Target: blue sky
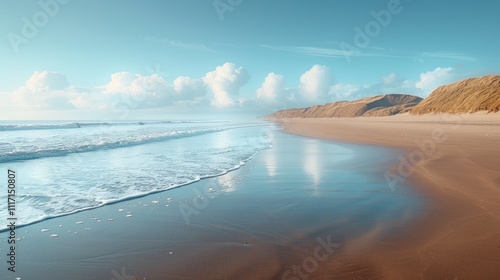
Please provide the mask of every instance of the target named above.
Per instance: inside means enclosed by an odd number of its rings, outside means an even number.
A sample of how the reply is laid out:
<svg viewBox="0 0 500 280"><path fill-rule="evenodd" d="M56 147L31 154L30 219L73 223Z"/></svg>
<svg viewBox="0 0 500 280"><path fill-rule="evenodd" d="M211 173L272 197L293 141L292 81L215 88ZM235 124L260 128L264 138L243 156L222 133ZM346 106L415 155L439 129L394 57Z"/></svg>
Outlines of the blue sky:
<svg viewBox="0 0 500 280"><path fill-rule="evenodd" d="M500 73L499 57L500 37L496 29L500 26L500 4L495 1L474 1L380 0L374 1L332 0L214 0L126 1L66 0L4 1L0 16L0 119L156 118L182 118L194 116L237 117L256 116L289 107L298 107L388 93L405 93L426 96L438 86L468 77Z"/></svg>

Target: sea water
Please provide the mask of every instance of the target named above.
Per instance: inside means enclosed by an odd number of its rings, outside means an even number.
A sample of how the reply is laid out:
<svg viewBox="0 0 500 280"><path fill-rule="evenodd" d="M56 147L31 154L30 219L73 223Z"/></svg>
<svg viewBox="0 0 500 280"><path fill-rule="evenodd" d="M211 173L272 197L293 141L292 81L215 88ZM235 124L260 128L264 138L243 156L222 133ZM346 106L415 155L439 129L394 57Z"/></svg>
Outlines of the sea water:
<svg viewBox="0 0 500 280"><path fill-rule="evenodd" d="M271 147L269 135L271 125L257 121L145 121L123 122L84 122L76 121L14 122L1 121L0 126L0 164L6 182L8 169L15 171L17 180L16 193L17 225L25 225L53 217L65 215L119 201L181 186L209 177L221 175L239 167L262 150ZM0 211L0 220L7 220L8 211ZM0 192L0 201L7 201L7 191ZM5 226L0 226L0 230L6 230Z"/></svg>

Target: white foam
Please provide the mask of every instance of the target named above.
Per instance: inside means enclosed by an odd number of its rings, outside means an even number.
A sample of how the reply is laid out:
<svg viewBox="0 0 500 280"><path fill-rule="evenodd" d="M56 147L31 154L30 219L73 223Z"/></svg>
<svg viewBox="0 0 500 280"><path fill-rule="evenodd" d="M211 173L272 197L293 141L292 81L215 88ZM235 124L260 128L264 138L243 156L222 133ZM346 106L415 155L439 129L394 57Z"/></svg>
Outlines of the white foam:
<svg viewBox="0 0 500 280"><path fill-rule="evenodd" d="M27 160L13 163L18 170L40 170L40 172L31 172L23 177L25 187L19 197L18 206L24 210L17 218L27 224L48 218L66 215L116 202L186 185L207 178L219 176L242 166L261 150L268 147L269 143L262 140L260 130L265 129L257 123L159 123L154 125L104 125L88 126L85 130L73 129L48 129L39 134L31 132L13 131L19 137L9 138L11 142L17 142L17 151L39 154L52 149L65 149L69 151L77 146L85 150L86 145L107 145L111 143L134 143L120 148L111 146L91 152L79 153L72 152L63 157ZM10 152L0 147L0 162L6 159L5 155ZM0 142L6 142L5 136L0 133ZM0 211L0 219L6 219L5 213ZM165 205L171 204L174 199L168 198ZM153 200L151 204L159 204L160 200ZM126 211L120 208L119 212Z"/></svg>

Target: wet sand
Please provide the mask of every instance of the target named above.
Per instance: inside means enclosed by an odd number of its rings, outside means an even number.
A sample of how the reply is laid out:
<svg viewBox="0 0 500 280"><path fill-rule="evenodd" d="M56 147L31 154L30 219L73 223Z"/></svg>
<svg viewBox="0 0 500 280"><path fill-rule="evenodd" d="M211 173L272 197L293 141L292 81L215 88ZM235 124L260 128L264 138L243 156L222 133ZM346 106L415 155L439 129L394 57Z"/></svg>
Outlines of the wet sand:
<svg viewBox="0 0 500 280"><path fill-rule="evenodd" d="M428 201L425 211L417 221L400 233L380 239L372 239L367 245L360 247L357 239L345 245L346 250L330 265L339 267L334 273L340 279L498 279L500 272L500 114L474 114L470 115L441 115L416 117L403 115L393 117L336 119L284 119L280 120L286 131L296 134L325 139L398 148L402 149L402 157L385 172L389 179L387 184L397 193L402 184L408 184ZM326 276L318 279L330 279Z"/></svg>
<svg viewBox="0 0 500 280"><path fill-rule="evenodd" d="M383 174L387 166L396 163L399 152L393 149L339 143L288 134L277 130L272 135L274 148L263 151L239 169L221 176L200 181L183 187L105 206L95 209L48 220L18 229L17 268L17 276L26 279L188 279L337 279L356 277L352 272L361 270L354 262L345 262L343 256L356 251L359 255L373 247L374 241L389 236L400 236L425 210L425 199L402 184L394 193L386 183ZM0 275L6 279L16 278L4 270ZM5 247L1 246L0 253L4 252Z"/></svg>

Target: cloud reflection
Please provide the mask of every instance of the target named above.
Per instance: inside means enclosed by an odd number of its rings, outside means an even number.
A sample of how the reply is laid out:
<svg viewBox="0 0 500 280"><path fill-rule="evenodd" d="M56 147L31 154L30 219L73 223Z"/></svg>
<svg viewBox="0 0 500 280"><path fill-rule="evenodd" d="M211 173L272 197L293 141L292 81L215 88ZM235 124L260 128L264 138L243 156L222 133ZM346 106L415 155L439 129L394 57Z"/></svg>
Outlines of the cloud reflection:
<svg viewBox="0 0 500 280"><path fill-rule="evenodd" d="M266 151L264 155L264 162L266 166L268 173L269 177L273 177L277 175L277 153L276 148L272 148L272 149ZM271 131L268 136L271 143L274 143L274 133Z"/></svg>
<svg viewBox="0 0 500 280"><path fill-rule="evenodd" d="M320 151L316 140L309 140L305 142L304 151L305 160L304 161L304 171L312 177L314 191L313 195L318 195L319 190L319 186L321 178L320 169L320 164L318 155Z"/></svg>

